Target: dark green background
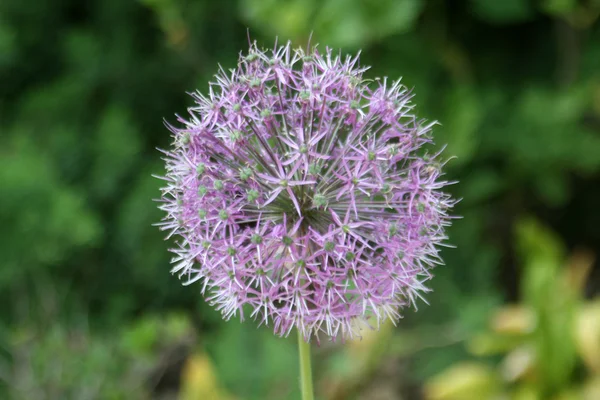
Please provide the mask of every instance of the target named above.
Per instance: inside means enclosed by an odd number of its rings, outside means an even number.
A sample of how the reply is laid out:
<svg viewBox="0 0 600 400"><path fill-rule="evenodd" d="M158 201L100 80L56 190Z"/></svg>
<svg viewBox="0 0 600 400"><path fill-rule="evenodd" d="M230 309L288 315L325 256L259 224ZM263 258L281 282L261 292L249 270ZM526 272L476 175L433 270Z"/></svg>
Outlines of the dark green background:
<svg viewBox="0 0 600 400"><path fill-rule="evenodd" d="M408 309L398 329L420 329L425 337L444 335L439 326L451 326L466 335L484 325L490 309L518 297L520 265L514 251L513 225L525 215L534 216L556 232L568 249L582 247L600 251L600 53L599 0L471 0L467 1L371 0L245 0L237 1L129 0L1 0L0 5L0 388L14 398L128 398L158 396L178 388L178 361L168 364L167 373L152 375L170 350L179 361L194 348L205 349L215 364L220 383L239 398L295 398L295 340L272 339L268 329L255 329L255 323L222 322L219 315L201 300L199 286L183 287L169 273L168 245L153 224L162 216L151 199L158 198L160 182L150 175L164 173L158 147L167 147L170 139L162 118L172 121L192 104L186 92L205 89L218 64L234 68L238 52L247 49L247 32L263 46L273 46L275 36L305 46L307 39L353 53L362 48L362 63L373 66L367 75L397 77L414 90L418 116L442 122L434 133L438 145L447 144L446 156L458 156L448 164L448 178L461 181L450 190L461 201L454 212L462 217L448 232L457 249L444 250L447 266L438 268L428 300L416 313ZM421 351L403 378L415 394L421 381L466 355L460 344ZM587 288L589 296L598 290L594 272ZM82 383L99 389L92 394L81 392ZM329 369L325 354L320 365Z"/></svg>

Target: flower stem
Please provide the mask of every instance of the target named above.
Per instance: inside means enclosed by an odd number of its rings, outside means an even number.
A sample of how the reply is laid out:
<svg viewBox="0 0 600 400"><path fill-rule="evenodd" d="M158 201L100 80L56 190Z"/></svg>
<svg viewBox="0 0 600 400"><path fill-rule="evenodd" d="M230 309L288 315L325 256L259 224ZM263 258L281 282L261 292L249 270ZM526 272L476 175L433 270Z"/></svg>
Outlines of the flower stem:
<svg viewBox="0 0 600 400"><path fill-rule="evenodd" d="M300 382L301 386L302 400L314 400L313 389L311 366L310 345L309 343L305 342L302 333L298 330L298 345L300 364Z"/></svg>

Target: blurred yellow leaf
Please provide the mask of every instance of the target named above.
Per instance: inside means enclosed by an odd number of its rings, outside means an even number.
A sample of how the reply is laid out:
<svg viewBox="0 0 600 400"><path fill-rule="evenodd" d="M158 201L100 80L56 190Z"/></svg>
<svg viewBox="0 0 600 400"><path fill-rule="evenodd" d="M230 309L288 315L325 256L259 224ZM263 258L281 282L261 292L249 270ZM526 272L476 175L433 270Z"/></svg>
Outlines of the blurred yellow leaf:
<svg viewBox="0 0 600 400"><path fill-rule="evenodd" d="M188 359L182 373L182 385L180 399L185 400L207 399L214 400L232 400L233 398L220 387L215 371L214 367L209 357L206 354L200 353L192 356Z"/></svg>
<svg viewBox="0 0 600 400"><path fill-rule="evenodd" d="M600 374L600 299L594 301L583 305L579 312L577 319L575 336L577 349L587 367L597 374Z"/></svg>
<svg viewBox="0 0 600 400"><path fill-rule="evenodd" d="M491 368L481 363L465 362L454 366L431 379L425 386L424 391L426 400L483 400L499 398L500 390L499 379Z"/></svg>
<svg viewBox="0 0 600 400"><path fill-rule="evenodd" d="M378 330L367 330L362 334L362 338L349 340L346 347L346 350L349 356L356 361L360 359L362 360L374 353L380 354L377 349L388 346L393 332L394 325L388 320L380 326Z"/></svg>
<svg viewBox="0 0 600 400"><path fill-rule="evenodd" d="M595 256L592 252L584 250L577 250L568 259L566 272L566 279L569 286L577 293L582 294L588 277L595 260Z"/></svg>
<svg viewBox="0 0 600 400"><path fill-rule="evenodd" d="M525 342L526 338L518 336L512 336L493 333L483 333L476 336L467 342L467 349L471 354L479 356L485 356L503 353L510 351L521 345Z"/></svg>
<svg viewBox="0 0 600 400"><path fill-rule="evenodd" d="M522 346L508 354L502 362L501 367L502 375L504 379L510 382L516 381L532 373L535 367L536 358L535 357L535 349L530 346Z"/></svg>
<svg viewBox="0 0 600 400"><path fill-rule="evenodd" d="M491 321L491 327L493 331L500 334L519 335L532 333L535 328L536 321L534 312L528 307L517 305L510 305L502 308L495 313Z"/></svg>
<svg viewBox="0 0 600 400"><path fill-rule="evenodd" d="M594 378L585 382L582 389L581 398L583 400L595 400L600 399L600 375Z"/></svg>

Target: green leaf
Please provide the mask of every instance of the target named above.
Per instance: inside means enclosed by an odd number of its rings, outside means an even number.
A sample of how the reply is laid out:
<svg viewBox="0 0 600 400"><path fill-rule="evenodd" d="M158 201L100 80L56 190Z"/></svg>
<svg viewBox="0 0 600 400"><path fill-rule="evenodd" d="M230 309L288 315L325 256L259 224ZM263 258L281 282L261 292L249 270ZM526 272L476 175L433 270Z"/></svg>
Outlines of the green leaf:
<svg viewBox="0 0 600 400"><path fill-rule="evenodd" d="M524 301L532 307L536 315L537 323L533 339L536 350L537 367L540 371L541 388L544 393L553 393L567 386L575 367L577 358L573 335L573 327L577 302L577 295L560 273L564 258L563 246L555 234L533 219L523 219L518 224L516 230L517 240L524 266L523 282L521 291Z"/></svg>

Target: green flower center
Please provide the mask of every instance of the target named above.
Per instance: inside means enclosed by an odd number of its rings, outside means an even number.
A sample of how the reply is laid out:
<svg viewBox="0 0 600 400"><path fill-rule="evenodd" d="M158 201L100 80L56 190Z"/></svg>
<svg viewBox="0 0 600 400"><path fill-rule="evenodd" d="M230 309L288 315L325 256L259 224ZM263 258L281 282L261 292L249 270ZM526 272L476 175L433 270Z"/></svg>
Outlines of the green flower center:
<svg viewBox="0 0 600 400"><path fill-rule="evenodd" d="M248 180L252 175L253 172L252 171L249 167L244 167L240 172L240 179L242 179L244 181Z"/></svg>
<svg viewBox="0 0 600 400"><path fill-rule="evenodd" d="M261 236L258 234L253 234L251 238L251 242L254 244L261 244L263 240L262 236Z"/></svg>
<svg viewBox="0 0 600 400"><path fill-rule="evenodd" d="M252 203L253 202L257 200L259 196L259 192L257 190L253 189L252 188L249 192L248 190L247 197L248 201Z"/></svg>
<svg viewBox="0 0 600 400"><path fill-rule="evenodd" d="M218 216L219 214L219 218L224 221L228 219L229 218L229 214L227 210L220 210Z"/></svg>

